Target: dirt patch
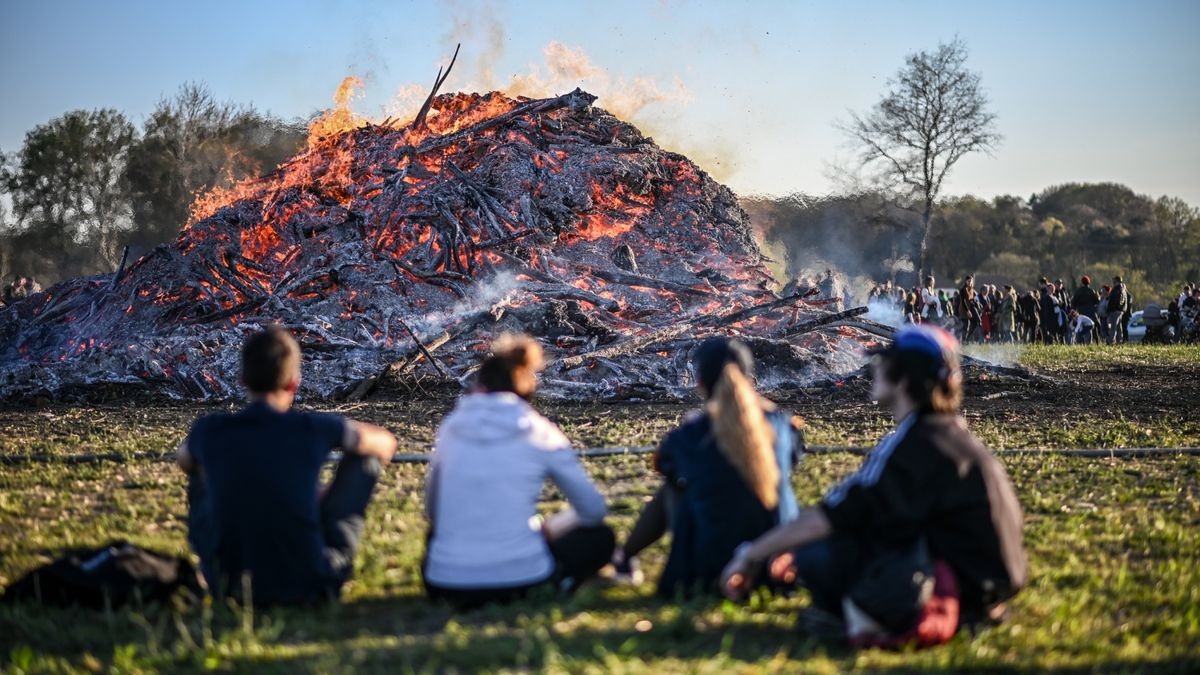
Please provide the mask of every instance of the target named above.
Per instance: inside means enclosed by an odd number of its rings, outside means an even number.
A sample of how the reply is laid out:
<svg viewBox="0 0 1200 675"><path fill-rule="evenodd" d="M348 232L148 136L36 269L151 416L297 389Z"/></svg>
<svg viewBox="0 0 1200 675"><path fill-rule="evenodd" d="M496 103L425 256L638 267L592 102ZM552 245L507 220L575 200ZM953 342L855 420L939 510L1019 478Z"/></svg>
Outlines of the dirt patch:
<svg viewBox="0 0 1200 675"><path fill-rule="evenodd" d="M1194 411L1200 396L1200 362L1179 362L1167 364L1081 361L1077 366L1039 368L1033 377L1019 377L967 367L964 413L975 430L991 447L1172 447L1200 445L1200 418ZM195 418L214 411L235 409L237 403L200 404L175 401L141 390L111 390L93 393L87 403L65 404L46 401L0 402L0 454L118 452L168 452L183 438ZM597 403L538 400L538 408L561 425L579 447L653 445L699 401ZM808 421L810 443L826 445L871 445L892 425L887 413L869 400L869 381L863 377L853 377L826 385L792 391L778 400ZM457 392L449 388L410 389L384 389L367 401L324 408L387 426L396 433L405 452L424 452L431 446L438 422L452 406Z"/></svg>

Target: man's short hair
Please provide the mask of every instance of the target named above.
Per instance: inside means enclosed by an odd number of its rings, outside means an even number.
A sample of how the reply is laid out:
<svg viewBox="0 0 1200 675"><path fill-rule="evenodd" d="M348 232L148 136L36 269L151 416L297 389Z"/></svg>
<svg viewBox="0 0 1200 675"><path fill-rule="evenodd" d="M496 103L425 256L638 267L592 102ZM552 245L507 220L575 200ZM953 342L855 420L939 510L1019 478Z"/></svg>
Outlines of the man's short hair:
<svg viewBox="0 0 1200 675"><path fill-rule="evenodd" d="M288 332L277 326L272 326L247 338L242 351L242 382L253 393L268 393L286 388L299 371L300 363L300 350L298 345Z"/></svg>

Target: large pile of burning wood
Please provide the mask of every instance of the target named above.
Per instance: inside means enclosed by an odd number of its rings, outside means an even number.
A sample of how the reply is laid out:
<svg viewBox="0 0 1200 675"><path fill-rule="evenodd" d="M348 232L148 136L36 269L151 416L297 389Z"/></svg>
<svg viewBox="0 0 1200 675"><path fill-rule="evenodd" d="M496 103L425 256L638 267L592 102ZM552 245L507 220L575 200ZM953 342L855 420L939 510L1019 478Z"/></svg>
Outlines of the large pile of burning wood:
<svg viewBox="0 0 1200 675"><path fill-rule="evenodd" d="M593 106L594 96L579 90L539 101L493 93L432 95L418 116L406 124L363 124L312 139L307 149L269 174L198 205L199 213L172 244L160 246L116 274L65 281L0 313L0 396L58 394L99 383L140 383L178 397L206 399L237 396L239 347L248 333L275 322L293 331L304 350L303 394L321 397L360 397L388 377L466 381L494 334L524 331L543 341L551 358L542 389L568 398L676 396L690 389L690 348L708 334L736 334L750 343L764 365L759 382L768 389L837 376L861 366L858 343L868 335L813 298L780 297L735 196L681 155L662 150L634 127Z"/></svg>

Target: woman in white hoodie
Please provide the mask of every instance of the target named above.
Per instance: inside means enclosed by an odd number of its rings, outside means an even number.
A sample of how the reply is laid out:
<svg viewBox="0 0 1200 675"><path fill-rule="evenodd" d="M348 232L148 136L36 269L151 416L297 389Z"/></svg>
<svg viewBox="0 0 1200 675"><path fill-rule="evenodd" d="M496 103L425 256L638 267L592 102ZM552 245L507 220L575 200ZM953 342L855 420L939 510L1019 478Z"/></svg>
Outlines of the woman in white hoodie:
<svg viewBox="0 0 1200 675"><path fill-rule="evenodd" d="M589 480L569 442L557 426L535 411L528 402L536 387L536 374L543 364L540 345L528 337L509 337L498 340L479 370L474 388L461 398L439 427L426 484L426 512L431 525L423 574L428 596L465 608L517 599L540 587L551 586L569 593L609 561L614 544L614 532L602 522L607 510L603 497ZM543 522L537 515L537 503L547 478L563 493L572 508Z"/></svg>

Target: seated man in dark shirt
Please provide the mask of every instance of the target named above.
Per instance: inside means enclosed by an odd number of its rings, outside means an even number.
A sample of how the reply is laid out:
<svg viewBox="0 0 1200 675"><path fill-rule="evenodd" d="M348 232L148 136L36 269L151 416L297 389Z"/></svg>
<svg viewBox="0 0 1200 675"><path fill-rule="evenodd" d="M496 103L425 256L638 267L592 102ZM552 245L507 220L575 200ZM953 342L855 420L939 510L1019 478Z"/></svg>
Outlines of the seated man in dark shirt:
<svg viewBox="0 0 1200 675"><path fill-rule="evenodd" d="M815 616L843 636L852 633L842 620L883 627L885 636L901 636L917 629L935 578L949 588L956 586L959 611L938 641L949 639L957 625L1001 617L1004 602L1025 584L1027 571L1022 539L1022 513L1012 485L1003 467L971 433L957 412L962 390L956 340L940 329L916 325L898 332L892 345L873 354L873 399L889 408L899 426L875 447L860 470L832 489L818 506L806 509L795 519L742 546L721 575L724 593L739 598L751 584L753 572L769 559L772 576L796 579L810 591Z"/></svg>
<svg viewBox="0 0 1200 675"><path fill-rule="evenodd" d="M202 571L214 596L230 595L261 604L303 603L336 596L353 569L353 557L364 527L364 516L383 463L389 462L397 445L394 436L385 429L332 414L300 412L291 409L300 380L300 350L294 339L281 328L272 327L247 339L242 352L242 380L249 392L249 404L239 412L210 414L197 420L177 453L177 463L189 476L189 541L200 558ZM318 476L331 451L338 448L344 453L330 484L321 491Z"/></svg>

